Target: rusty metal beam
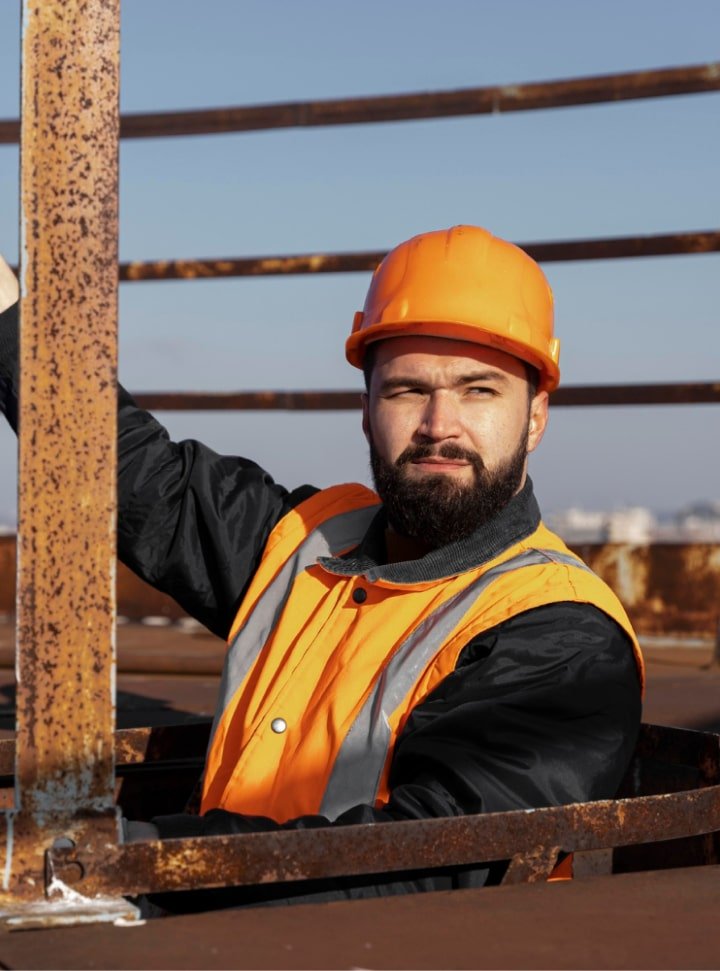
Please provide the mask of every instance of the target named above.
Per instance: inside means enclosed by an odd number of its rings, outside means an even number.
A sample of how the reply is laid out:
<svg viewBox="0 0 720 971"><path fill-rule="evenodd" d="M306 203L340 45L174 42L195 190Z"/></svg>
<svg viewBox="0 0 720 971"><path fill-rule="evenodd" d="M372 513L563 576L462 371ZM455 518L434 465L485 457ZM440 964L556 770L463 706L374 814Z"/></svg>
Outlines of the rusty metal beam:
<svg viewBox="0 0 720 971"><path fill-rule="evenodd" d="M120 282L138 282L288 275L364 272L372 272L387 254L386 250L265 256L254 257L136 261L119 263ZM705 230L679 233L535 242L522 242L516 244L540 263L604 260L679 255L695 255L720 252L720 230Z"/></svg>
<svg viewBox="0 0 720 971"><path fill-rule="evenodd" d="M163 761L187 758L203 757L207 749L212 719L204 718L191 723L185 723L176 725L120 729L114 733L115 758L116 768L129 765L152 764ZM8 778L13 775L15 759L15 738L0 739L0 777Z"/></svg>
<svg viewBox="0 0 720 971"><path fill-rule="evenodd" d="M303 254L238 258L139 261L120 264L119 273L121 282L131 282L287 275L362 272L372 272L386 255L385 249L355 252ZM525 242L516 244L540 263L636 258L720 252L720 231L707 230L682 233L541 242Z"/></svg>
<svg viewBox="0 0 720 971"><path fill-rule="evenodd" d="M213 393L191 392L140 392L135 395L136 401L144 408L156 411L166 410L181 411L252 410L287 411L323 411L358 410L361 404L361 390L341 391L266 391ZM627 385L572 386L558 389L552 396L552 406L586 406L710 404L720 402L720 382L692 382L688 383Z"/></svg>
<svg viewBox="0 0 720 971"><path fill-rule="evenodd" d="M114 806L114 638L116 407L119 0L55 0L23 6L21 190L21 369L18 560L16 813L6 815L4 888L13 899L43 896L43 856L58 834L80 842L87 853L98 851L117 838L117 811Z"/></svg>
<svg viewBox="0 0 720 971"><path fill-rule="evenodd" d="M86 895L247 885L470 864L497 859L513 859L506 881L545 879L554 865L558 851L590 850L653 843L715 832L720 802L720 739L717 735L643 724L625 790L628 798L536 810L377 826L185 840L106 847L106 853L89 853L86 847L52 848L48 853L47 880L77 878L76 889ZM195 756L195 770L207 736L209 723L119 732L116 736L120 776L124 768L155 772L176 765L178 753ZM8 768L12 740L0 744L1 761ZM704 846L702 862L715 861L715 851L710 841ZM645 766L653 769L646 779Z"/></svg>
<svg viewBox="0 0 720 971"><path fill-rule="evenodd" d="M503 113L615 102L710 92L720 90L720 62L705 64L538 82L418 93L180 111L125 114L121 120L121 138L137 138L200 135L288 128L362 124ZM0 144L18 141L19 129L17 120L2 120L0 124Z"/></svg>
<svg viewBox="0 0 720 971"><path fill-rule="evenodd" d="M50 873L61 878L66 869L83 868L83 893L106 893L118 887L121 878L124 893L249 885L377 873L419 870L508 859L529 865L523 879L546 878L555 861L542 854L543 848L556 847L566 851L593 850L711 833L716 829L720 811L720 785L685 792L540 809L440 819L257 834L138 843L111 848L104 857L87 857L76 849L53 849L48 855Z"/></svg>
<svg viewBox="0 0 720 971"><path fill-rule="evenodd" d="M704 404L720 403L720 382L687 382L682 383L573 386L559 388L551 397L553 406L606 406Z"/></svg>

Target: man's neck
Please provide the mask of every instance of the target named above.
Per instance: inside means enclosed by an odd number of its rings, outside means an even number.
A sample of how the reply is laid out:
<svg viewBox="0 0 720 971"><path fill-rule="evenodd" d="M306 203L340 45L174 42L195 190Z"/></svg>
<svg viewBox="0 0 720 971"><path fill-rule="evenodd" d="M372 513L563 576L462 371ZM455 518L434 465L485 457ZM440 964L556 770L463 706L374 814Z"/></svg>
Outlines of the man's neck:
<svg viewBox="0 0 720 971"><path fill-rule="evenodd" d="M420 558L430 551L427 546L412 538L403 536L396 532L389 526L385 530L386 563L391 563L404 562Z"/></svg>

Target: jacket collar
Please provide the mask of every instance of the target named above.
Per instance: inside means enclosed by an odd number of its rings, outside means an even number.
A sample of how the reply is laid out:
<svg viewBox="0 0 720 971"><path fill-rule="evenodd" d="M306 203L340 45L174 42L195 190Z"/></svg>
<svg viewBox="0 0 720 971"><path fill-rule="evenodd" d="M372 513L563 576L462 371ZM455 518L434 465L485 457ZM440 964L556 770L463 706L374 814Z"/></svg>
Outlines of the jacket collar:
<svg viewBox="0 0 720 971"><path fill-rule="evenodd" d="M387 521L383 507L375 515L361 543L351 551L338 557L321 557L318 561L323 568L336 575L347 576L365 575L370 582L381 580L392 583L407 584L435 581L467 572L493 559L511 546L533 533L540 523L540 512L534 493L531 480L528 476L524 487L501 512L468 537L432 551L419 559L389 564L385 563L385 532Z"/></svg>

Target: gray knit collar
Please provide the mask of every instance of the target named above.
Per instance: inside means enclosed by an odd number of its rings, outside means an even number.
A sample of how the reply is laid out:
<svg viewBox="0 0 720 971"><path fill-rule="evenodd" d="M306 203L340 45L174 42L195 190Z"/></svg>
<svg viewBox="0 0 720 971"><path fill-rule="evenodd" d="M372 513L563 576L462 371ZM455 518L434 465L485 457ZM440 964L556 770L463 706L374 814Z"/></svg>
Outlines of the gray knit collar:
<svg viewBox="0 0 720 971"><path fill-rule="evenodd" d="M386 516L383 507L375 515L361 543L351 551L338 557L321 557L318 561L323 568L336 575L349 576L364 574L370 582L381 580L392 583L407 584L435 581L469 571L496 557L510 546L530 535L540 523L540 511L534 495L531 479L527 477L524 487L501 512L468 537L432 551L419 559L388 564L383 562L386 556L385 543Z"/></svg>

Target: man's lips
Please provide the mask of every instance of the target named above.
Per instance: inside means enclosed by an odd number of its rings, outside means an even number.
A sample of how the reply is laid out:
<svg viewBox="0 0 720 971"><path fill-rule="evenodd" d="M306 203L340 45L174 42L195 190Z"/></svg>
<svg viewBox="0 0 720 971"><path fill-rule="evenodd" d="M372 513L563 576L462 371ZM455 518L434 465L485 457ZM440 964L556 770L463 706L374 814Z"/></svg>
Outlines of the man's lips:
<svg viewBox="0 0 720 971"><path fill-rule="evenodd" d="M454 471L465 468L470 467L470 463L466 460L445 458L441 457L426 457L413 460L410 464L421 469L425 469L436 472L450 471Z"/></svg>

